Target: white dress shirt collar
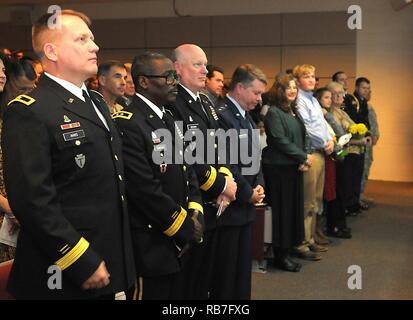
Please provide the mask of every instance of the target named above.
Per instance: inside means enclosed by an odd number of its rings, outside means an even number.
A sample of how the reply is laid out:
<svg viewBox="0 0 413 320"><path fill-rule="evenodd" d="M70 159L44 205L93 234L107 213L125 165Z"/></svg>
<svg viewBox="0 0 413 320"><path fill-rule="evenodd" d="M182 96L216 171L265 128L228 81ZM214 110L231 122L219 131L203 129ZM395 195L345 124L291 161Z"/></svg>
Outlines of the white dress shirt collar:
<svg viewBox="0 0 413 320"><path fill-rule="evenodd" d="M57 77L50 74L46 72L44 72L45 75L56 82L68 91L74 95L78 98L83 101L85 101L84 97L83 96L83 90L87 91L88 93L87 88L85 84L83 83L81 87L79 87L72 83L66 80Z"/></svg>
<svg viewBox="0 0 413 320"><path fill-rule="evenodd" d="M89 96L89 94L86 85L85 86L84 82L80 88L72 83L68 81L54 76L46 72L44 72L46 76L47 76L51 79L56 82L60 85L65 89L74 95L78 98L83 101L85 101L84 97L83 96L83 91L84 89ZM104 117L95 104L92 99L92 103L93 107L99 118L103 123L107 130L110 131L109 127Z"/></svg>
<svg viewBox="0 0 413 320"><path fill-rule="evenodd" d="M195 101L199 98L199 94L197 91L197 94L195 94L190 90L186 87L180 83L179 85L181 85L190 95L194 100Z"/></svg>
<svg viewBox="0 0 413 320"><path fill-rule="evenodd" d="M244 119L245 119L246 113L246 112L239 104L234 98L227 94L226 96L227 96L230 101L234 104Z"/></svg>

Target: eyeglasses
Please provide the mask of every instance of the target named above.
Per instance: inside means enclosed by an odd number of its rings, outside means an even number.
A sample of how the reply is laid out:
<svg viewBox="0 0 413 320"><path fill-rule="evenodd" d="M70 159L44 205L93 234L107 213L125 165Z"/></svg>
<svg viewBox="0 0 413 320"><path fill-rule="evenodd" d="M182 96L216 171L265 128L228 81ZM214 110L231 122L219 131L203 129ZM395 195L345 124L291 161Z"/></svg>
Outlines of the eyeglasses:
<svg viewBox="0 0 413 320"><path fill-rule="evenodd" d="M344 97L344 93L333 93L332 96L335 97Z"/></svg>
<svg viewBox="0 0 413 320"><path fill-rule="evenodd" d="M173 71L174 72L170 72L165 75L144 75L146 74L138 75L139 76L144 76L150 78L164 78L166 82L166 85L175 85L178 81L179 79L177 73Z"/></svg>

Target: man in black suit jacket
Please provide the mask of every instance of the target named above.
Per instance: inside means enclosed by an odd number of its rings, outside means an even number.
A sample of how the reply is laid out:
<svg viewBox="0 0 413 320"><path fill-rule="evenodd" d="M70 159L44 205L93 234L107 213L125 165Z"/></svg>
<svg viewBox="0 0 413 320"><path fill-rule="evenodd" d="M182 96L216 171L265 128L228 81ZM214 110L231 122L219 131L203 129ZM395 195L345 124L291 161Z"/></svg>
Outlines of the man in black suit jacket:
<svg viewBox="0 0 413 320"><path fill-rule="evenodd" d="M35 52L41 57L44 71L37 88L27 95L22 95L11 101L5 111L4 118L2 144L4 160L4 175L6 188L11 207L21 226L16 255L8 284L9 291L18 299L114 299L116 293L130 289L133 285L135 272L127 211L120 137L110 117L106 104L99 94L87 91L84 81L97 71L96 54L98 50L89 27L90 21L84 14L64 9L61 18L61 28L51 29L48 22L54 17L50 14L42 16L33 28L33 44Z"/></svg>
<svg viewBox="0 0 413 320"><path fill-rule="evenodd" d="M182 266L178 255L187 255L185 246L202 241L202 222L203 208L197 180L192 167L179 162L174 155L184 153L179 148L179 143L176 139L183 139L176 128L173 117L163 106L175 102L177 91L177 76L171 60L160 54L154 53L146 53L135 57L132 67L132 76L134 80L136 93L126 111L116 112L113 116L122 132L128 200L137 273L139 279L139 291L141 299L171 299L182 298L182 285L178 276ZM170 136L164 135L162 131L169 130Z"/></svg>
<svg viewBox="0 0 413 320"><path fill-rule="evenodd" d="M250 299L251 293L252 233L252 226L255 219L255 205L261 203L264 198L264 183L260 165L259 130L248 113L261 103L261 95L264 91L267 83L265 74L259 69L252 65L246 64L238 67L233 74L228 94L225 98L225 104L218 108L219 126L226 131L233 130L238 141L227 141L230 155L235 157L236 163L233 167L234 175L238 185L236 199L217 220L218 225L217 238L217 250L214 269L211 295L211 299ZM247 163L247 154L252 163Z"/></svg>
<svg viewBox="0 0 413 320"><path fill-rule="evenodd" d="M217 209L214 204L222 204L226 208L235 198L236 184L229 166L220 165L218 157L219 142L215 140L215 130L218 129L217 115L207 96L200 92L205 87L207 59L203 50L198 46L191 44L184 44L174 50L172 59L180 79L178 87L178 95L173 110L174 115L183 122L183 129L186 140L199 134L204 141L203 148L195 139L188 146L189 153L193 149L196 154L203 153L199 162L197 158L194 166L202 193L205 211L205 222L206 228L203 245L192 253L192 257L187 264L189 269L187 273L191 275L187 286L189 294L187 298L196 299L206 299L208 295L212 264L214 257L215 243L214 234L216 226L216 217ZM207 138L213 138L212 149L208 149Z"/></svg>

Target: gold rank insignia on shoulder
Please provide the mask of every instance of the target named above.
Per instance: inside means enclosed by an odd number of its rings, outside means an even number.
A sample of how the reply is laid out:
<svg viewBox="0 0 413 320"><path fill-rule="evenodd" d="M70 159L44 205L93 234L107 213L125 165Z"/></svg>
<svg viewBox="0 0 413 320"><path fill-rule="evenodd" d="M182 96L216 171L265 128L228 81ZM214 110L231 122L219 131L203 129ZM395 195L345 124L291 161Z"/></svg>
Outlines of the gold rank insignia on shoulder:
<svg viewBox="0 0 413 320"><path fill-rule="evenodd" d="M124 111L117 111L119 112L115 112L112 116L113 119L120 118L128 120L130 120L133 115L133 113L132 112Z"/></svg>
<svg viewBox="0 0 413 320"><path fill-rule="evenodd" d="M19 102L27 106L29 106L35 102L37 100L27 95L23 94L16 97L16 98L12 100L7 104L8 106L13 103L15 102Z"/></svg>

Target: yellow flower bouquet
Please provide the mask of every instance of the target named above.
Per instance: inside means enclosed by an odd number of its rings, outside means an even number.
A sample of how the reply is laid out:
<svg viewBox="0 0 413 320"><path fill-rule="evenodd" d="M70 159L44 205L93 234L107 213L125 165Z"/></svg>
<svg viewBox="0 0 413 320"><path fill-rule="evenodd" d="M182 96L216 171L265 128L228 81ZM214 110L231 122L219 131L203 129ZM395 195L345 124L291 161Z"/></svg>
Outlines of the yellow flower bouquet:
<svg viewBox="0 0 413 320"><path fill-rule="evenodd" d="M352 140L358 140L361 142L368 132L368 129L365 124L361 123L357 123L359 124L354 124L349 128L349 132L350 132L352 136ZM355 153L360 154L365 152L365 143L360 143L362 144L356 143L352 143L349 147L349 153Z"/></svg>
<svg viewBox="0 0 413 320"><path fill-rule="evenodd" d="M368 129L365 124L361 123L357 123L359 124L353 124L349 129L349 131L355 139L359 139L364 137L368 131Z"/></svg>

